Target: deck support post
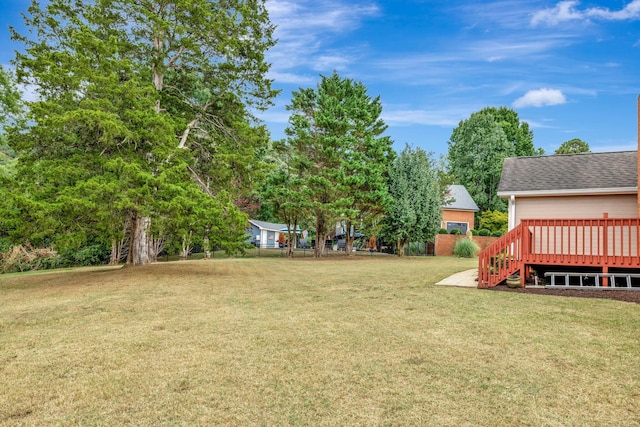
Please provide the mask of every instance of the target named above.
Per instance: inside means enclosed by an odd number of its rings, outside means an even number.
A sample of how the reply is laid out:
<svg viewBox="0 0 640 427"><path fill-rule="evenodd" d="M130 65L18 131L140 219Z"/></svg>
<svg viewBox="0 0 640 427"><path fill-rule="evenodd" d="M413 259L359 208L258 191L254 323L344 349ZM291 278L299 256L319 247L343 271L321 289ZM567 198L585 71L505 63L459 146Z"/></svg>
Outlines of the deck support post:
<svg viewBox="0 0 640 427"><path fill-rule="evenodd" d="M603 270L602 285L604 287L608 287L609 285L609 279L607 275L608 273L608 266L606 265L604 265L602 269Z"/></svg>

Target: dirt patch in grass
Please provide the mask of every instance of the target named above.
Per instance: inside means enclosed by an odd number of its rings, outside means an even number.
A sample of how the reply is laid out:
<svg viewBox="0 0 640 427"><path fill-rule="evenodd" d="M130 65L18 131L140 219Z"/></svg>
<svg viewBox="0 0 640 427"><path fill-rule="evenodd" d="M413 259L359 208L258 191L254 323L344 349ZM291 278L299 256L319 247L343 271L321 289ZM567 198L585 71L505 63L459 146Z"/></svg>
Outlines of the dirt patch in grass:
<svg viewBox="0 0 640 427"><path fill-rule="evenodd" d="M640 304L640 291L614 290L597 290L575 289L554 289L532 288L510 288L505 285L500 285L489 289L496 291L513 292L517 293L541 295L547 295L561 297L594 298L614 300Z"/></svg>

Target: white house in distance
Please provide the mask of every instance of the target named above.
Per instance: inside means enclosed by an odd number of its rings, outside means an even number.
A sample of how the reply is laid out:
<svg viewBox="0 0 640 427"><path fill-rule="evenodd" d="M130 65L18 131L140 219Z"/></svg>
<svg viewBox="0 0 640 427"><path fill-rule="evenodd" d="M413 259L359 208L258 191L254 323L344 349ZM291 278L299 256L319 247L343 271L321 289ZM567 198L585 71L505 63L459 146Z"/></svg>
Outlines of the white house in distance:
<svg viewBox="0 0 640 427"><path fill-rule="evenodd" d="M250 219L249 222L250 228L248 242L253 244L258 247L263 248L279 248L279 243L280 235L283 234L286 239L287 233L287 225L285 224L273 223Z"/></svg>

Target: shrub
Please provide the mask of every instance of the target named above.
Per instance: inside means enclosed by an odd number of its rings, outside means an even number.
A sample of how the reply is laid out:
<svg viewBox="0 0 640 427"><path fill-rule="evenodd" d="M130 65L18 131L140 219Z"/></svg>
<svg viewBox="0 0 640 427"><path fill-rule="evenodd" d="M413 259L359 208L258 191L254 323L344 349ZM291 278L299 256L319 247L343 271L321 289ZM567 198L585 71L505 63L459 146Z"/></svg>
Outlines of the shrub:
<svg viewBox="0 0 640 427"><path fill-rule="evenodd" d="M102 244L94 244L92 245L81 248L74 253L73 258L73 264L77 266L84 266L99 265L108 263L110 256L110 248L109 248Z"/></svg>
<svg viewBox="0 0 640 427"><path fill-rule="evenodd" d="M491 231L499 231L506 232L508 227L508 214L504 212L496 211L485 211L478 215L479 228L485 228Z"/></svg>
<svg viewBox="0 0 640 427"><path fill-rule="evenodd" d="M407 246L406 248L407 252L406 254L412 256L416 256L425 255L426 246L426 242L410 242Z"/></svg>
<svg viewBox="0 0 640 427"><path fill-rule="evenodd" d="M13 245L12 244L10 240L5 238L0 237L0 252L6 252L10 250Z"/></svg>
<svg viewBox="0 0 640 427"><path fill-rule="evenodd" d="M110 248L103 244L98 243L94 243L80 248L70 248L66 249L60 253L60 257L53 260L49 260L42 268L47 268L51 269L56 268L61 268L77 266L89 266L107 264L110 259Z"/></svg>
<svg viewBox="0 0 640 427"><path fill-rule="evenodd" d="M445 228L441 228L438 230L438 234L449 234L449 233Z"/></svg>
<svg viewBox="0 0 640 427"><path fill-rule="evenodd" d="M4 252L0 252L0 273L20 272L34 270L41 270L70 267L75 266L86 266L106 264L110 258L110 248L102 244L94 244L83 247L79 249L67 249L61 253L56 252L52 247L40 248L35 248L28 243L23 245L14 246Z"/></svg>
<svg viewBox="0 0 640 427"><path fill-rule="evenodd" d="M491 236L494 237L500 237L504 235L505 234L501 231L493 231L492 233L491 231Z"/></svg>
<svg viewBox="0 0 640 427"><path fill-rule="evenodd" d="M44 267L53 260L58 258L59 256L53 248L34 248L29 244L11 247L8 251L0 254L0 273L20 272L34 270Z"/></svg>
<svg viewBox="0 0 640 427"><path fill-rule="evenodd" d="M460 230L456 228L455 228L451 230L449 234L456 235L460 235L462 234L461 230Z"/></svg>
<svg viewBox="0 0 640 427"><path fill-rule="evenodd" d="M489 236L490 234L490 230L486 229L487 228L483 228L479 230L478 233L479 236Z"/></svg>
<svg viewBox="0 0 640 427"><path fill-rule="evenodd" d="M472 235L475 236L479 235L478 232L478 230L477 229L474 229L470 230Z"/></svg>
<svg viewBox="0 0 640 427"><path fill-rule="evenodd" d="M471 258L476 256L480 250L480 248L473 240L469 239L459 239L455 244L453 250L453 254L459 257Z"/></svg>

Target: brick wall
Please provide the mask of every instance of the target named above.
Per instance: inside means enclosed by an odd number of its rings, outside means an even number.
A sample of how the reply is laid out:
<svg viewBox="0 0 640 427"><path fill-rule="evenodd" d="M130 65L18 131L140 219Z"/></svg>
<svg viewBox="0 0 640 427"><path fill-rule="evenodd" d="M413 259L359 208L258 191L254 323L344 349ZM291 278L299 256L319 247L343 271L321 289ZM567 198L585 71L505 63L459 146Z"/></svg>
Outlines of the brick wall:
<svg viewBox="0 0 640 427"><path fill-rule="evenodd" d="M474 229L474 212L470 211L448 210L444 209L442 212L442 223L441 227L446 229L446 222L465 222L469 224L469 229Z"/></svg>
<svg viewBox="0 0 640 427"><path fill-rule="evenodd" d="M458 239L465 238L464 236L452 235L440 234L436 235L435 250L435 256L452 256L455 243ZM494 242L498 239L498 237L480 236L473 236L473 240L479 245L481 250L485 248Z"/></svg>

